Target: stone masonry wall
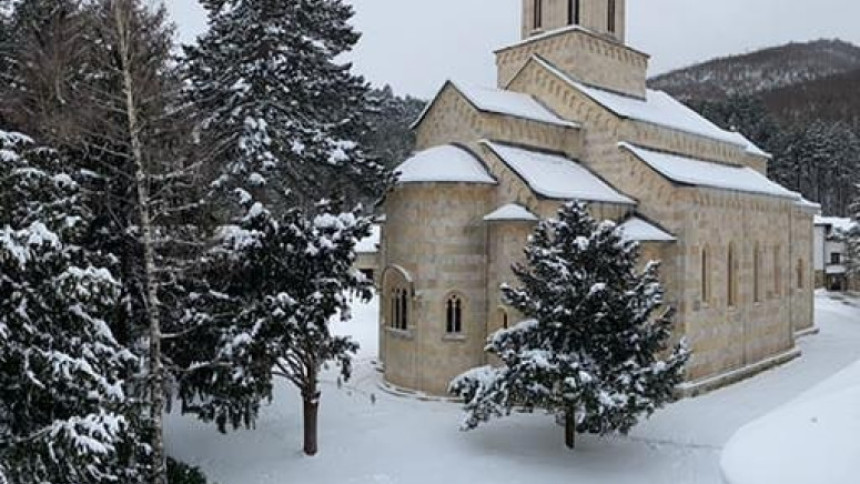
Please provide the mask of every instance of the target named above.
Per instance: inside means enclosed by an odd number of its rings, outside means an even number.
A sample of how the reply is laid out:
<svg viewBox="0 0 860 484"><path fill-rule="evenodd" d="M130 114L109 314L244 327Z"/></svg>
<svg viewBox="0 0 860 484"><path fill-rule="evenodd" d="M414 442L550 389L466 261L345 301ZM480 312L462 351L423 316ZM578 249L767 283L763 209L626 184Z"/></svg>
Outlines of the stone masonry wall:
<svg viewBox="0 0 860 484"><path fill-rule="evenodd" d="M646 75L648 64L648 56L616 42L583 30L565 30L558 33L541 36L495 52L498 71L498 86L504 89L535 53L544 58L573 77L585 83L602 86L607 89L629 94L633 96L644 97L646 92Z"/></svg>
<svg viewBox="0 0 860 484"><path fill-rule="evenodd" d="M385 379L395 385L444 396L451 378L468 369L483 364L483 348L486 335L486 309L487 265L486 230L482 217L491 210L492 185L464 184L407 184L398 186L385 203L387 240L396 242L389 244L386 255L386 264L401 266L414 277L414 297L411 301L409 328L405 331L390 328L390 306L384 292L380 318L385 334ZM464 330L461 335L446 335L445 303L452 292L460 295L464 302L463 324Z"/></svg>

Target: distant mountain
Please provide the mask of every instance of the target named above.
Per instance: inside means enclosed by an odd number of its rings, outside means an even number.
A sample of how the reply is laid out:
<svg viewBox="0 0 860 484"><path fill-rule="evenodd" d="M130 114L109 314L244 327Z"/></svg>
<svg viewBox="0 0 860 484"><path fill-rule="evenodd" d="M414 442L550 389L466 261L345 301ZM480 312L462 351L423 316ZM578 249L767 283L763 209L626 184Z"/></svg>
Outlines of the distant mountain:
<svg viewBox="0 0 860 484"><path fill-rule="evenodd" d="M807 43L794 43L741 55L720 58L657 76L649 81L650 87L666 91L684 101L718 100L729 96L763 94L777 90L782 90L774 99L782 99L797 92L802 93L807 101L819 102L808 97L824 94L827 89L836 87L842 88L858 77L856 71L860 70L860 47L840 40L820 40ZM791 88L804 85L810 86L808 90Z"/></svg>
<svg viewBox="0 0 860 484"><path fill-rule="evenodd" d="M798 124L815 120L830 122L843 121L855 126L860 126L860 69L853 70L806 82L783 87L759 93L767 108L776 118L790 124Z"/></svg>

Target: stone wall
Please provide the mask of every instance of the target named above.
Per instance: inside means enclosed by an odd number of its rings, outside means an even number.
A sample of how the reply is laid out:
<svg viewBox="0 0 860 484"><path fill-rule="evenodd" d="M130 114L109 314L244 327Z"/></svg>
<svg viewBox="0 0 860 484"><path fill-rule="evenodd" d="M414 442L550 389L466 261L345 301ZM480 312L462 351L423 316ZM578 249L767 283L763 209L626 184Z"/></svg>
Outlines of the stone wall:
<svg viewBox="0 0 860 484"><path fill-rule="evenodd" d="M401 267L414 278L414 294L410 301L409 327L406 331L391 329L389 270L385 272L380 310L381 330L385 332L383 356L386 380L394 385L444 395L451 378L473 367L484 364L483 348L486 336L487 236L482 217L491 210L492 185L460 184L405 184L390 194L385 204L387 249L385 262L388 267ZM445 302L454 292L464 300L464 332L460 335L446 335Z"/></svg>
<svg viewBox="0 0 860 484"><path fill-rule="evenodd" d="M579 29L568 29L535 37L496 52L496 61L498 69L498 85L503 88L508 86L510 82L535 53L544 58L573 77L585 83L601 86L607 89L629 94L633 96L644 97L646 92L646 74L648 66L648 56L625 46L613 40Z"/></svg>

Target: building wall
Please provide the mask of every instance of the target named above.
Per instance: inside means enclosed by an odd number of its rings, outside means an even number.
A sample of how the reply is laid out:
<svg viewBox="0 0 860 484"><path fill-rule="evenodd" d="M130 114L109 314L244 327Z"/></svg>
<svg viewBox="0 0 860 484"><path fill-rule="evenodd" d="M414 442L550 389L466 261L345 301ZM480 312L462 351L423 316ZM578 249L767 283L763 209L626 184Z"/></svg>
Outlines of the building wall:
<svg viewBox="0 0 860 484"><path fill-rule="evenodd" d="M644 98L646 92L645 83L648 64L648 56L614 41L586 31L578 30L568 30L535 38L495 52L498 71L498 86L504 89L535 53L546 59L576 79L589 84L604 86L604 88Z"/></svg>
<svg viewBox="0 0 860 484"><path fill-rule="evenodd" d="M462 184L402 184L390 194L385 204L387 242L386 264L403 268L414 279L414 293L410 300L409 328L405 331L391 329L390 287L384 279L380 312L381 329L384 333L384 364L386 380L394 385L421 390L434 394L445 394L451 378L484 362L483 348L486 337L487 237L482 217L491 210L492 185ZM465 301L463 335L446 335L445 303L452 292L458 293ZM391 271L386 271L385 280Z"/></svg>

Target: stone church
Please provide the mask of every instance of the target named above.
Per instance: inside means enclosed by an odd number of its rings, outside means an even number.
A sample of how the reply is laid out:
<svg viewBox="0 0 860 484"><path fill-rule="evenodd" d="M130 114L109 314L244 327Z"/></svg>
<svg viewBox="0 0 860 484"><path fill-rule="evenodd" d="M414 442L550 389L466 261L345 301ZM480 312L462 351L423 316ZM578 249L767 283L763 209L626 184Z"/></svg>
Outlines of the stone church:
<svg viewBox="0 0 860 484"><path fill-rule="evenodd" d="M649 55L625 44L626 0L523 0L522 41L497 49L498 84L494 89L447 81L414 125L418 152L399 167L400 180L382 204L385 215L380 247L380 357L389 387L432 395L446 395L448 381L465 370L489 363L484 349L487 336L523 319L501 301L500 283L516 283L510 265L520 260L528 236L539 219L553 216L563 201L584 200L593 216L618 222L629 239L641 241L643 259L661 260L668 303L677 308L677 336L686 338L693 352L684 389L689 395L722 385L798 356L796 337L813 329L813 216L819 207L765 178L770 157L739 133L723 131L665 93L646 89Z"/></svg>

